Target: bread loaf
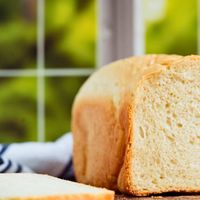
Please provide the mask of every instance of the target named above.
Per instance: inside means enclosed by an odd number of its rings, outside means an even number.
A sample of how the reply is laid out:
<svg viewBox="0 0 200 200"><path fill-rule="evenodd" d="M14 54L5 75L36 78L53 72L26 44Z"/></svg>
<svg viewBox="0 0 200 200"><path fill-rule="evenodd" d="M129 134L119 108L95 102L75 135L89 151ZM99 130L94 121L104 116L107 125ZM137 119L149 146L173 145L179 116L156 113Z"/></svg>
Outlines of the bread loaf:
<svg viewBox="0 0 200 200"><path fill-rule="evenodd" d="M64 180L45 175L29 174L0 174L0 200L58 200L78 200L76 199L83 200L114 200L114 192L103 189L93 187Z"/></svg>
<svg viewBox="0 0 200 200"><path fill-rule="evenodd" d="M148 55L129 58L115 62L103 67L92 75L82 87L77 95L73 106L72 115L72 128L74 136L74 152L73 157L76 177L79 182L122 191L120 192L141 196L165 192L200 192L200 56L186 56L186 57L171 55Z"/></svg>

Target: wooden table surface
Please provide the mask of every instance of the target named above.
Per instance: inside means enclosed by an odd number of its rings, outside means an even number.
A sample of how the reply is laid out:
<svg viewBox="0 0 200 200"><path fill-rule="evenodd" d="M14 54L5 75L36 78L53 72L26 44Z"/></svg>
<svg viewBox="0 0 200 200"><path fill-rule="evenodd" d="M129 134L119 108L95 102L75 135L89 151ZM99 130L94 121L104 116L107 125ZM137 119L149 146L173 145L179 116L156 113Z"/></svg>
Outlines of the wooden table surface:
<svg viewBox="0 0 200 200"><path fill-rule="evenodd" d="M123 195L116 195L115 198L115 200L155 200L153 199L162 200L200 200L200 195L190 195L174 196L158 196L142 197L131 197Z"/></svg>

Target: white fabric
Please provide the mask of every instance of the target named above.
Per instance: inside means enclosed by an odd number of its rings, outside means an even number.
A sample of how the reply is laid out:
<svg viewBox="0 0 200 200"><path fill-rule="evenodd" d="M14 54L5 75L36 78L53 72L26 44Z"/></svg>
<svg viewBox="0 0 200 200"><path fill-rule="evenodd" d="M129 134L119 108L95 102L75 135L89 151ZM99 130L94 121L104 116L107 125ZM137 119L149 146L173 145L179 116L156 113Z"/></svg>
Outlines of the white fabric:
<svg viewBox="0 0 200 200"><path fill-rule="evenodd" d="M38 142L16 143L9 145L7 149L3 153L0 157L5 161L0 166L0 173L1 169L8 165L8 160L12 160L12 165L7 172L11 172L13 167L16 171L16 163L20 164L26 172L32 171L37 173L48 174L54 176L59 176L71 161L72 149L73 144L71 132L63 136L55 142L50 142L44 143ZM3 146L3 144L0 148L0 153Z"/></svg>

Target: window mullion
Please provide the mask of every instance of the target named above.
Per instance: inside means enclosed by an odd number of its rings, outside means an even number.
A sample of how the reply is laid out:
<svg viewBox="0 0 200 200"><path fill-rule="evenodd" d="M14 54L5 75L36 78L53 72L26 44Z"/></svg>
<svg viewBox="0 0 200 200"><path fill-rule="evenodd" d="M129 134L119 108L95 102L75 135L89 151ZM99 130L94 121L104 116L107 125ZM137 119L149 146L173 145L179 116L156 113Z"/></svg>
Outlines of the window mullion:
<svg viewBox="0 0 200 200"><path fill-rule="evenodd" d="M98 5L99 10L98 11L98 24L99 28L98 39L98 48L97 52L98 62L98 66L101 66L115 60L135 55L144 54L144 27L143 12L142 0L99 0Z"/></svg>
<svg viewBox="0 0 200 200"><path fill-rule="evenodd" d="M45 139L45 79L44 75L45 61L45 39L44 41L45 33L45 24L44 20L45 10L45 1L43 0L37 0L37 135L38 141L44 141Z"/></svg>

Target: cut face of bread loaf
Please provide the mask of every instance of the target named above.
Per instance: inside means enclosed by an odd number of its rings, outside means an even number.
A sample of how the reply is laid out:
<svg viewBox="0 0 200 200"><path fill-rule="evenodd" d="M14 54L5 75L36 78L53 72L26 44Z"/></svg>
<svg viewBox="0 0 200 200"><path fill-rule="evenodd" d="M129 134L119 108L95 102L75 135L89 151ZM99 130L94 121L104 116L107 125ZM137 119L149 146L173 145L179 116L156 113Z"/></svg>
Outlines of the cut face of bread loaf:
<svg viewBox="0 0 200 200"><path fill-rule="evenodd" d="M114 200L114 192L104 189L97 188L73 182L63 180L49 176L45 175L29 174L0 174L0 200L51 200L55 199L59 200L78 200L76 199L85 200Z"/></svg>
<svg viewBox="0 0 200 200"><path fill-rule="evenodd" d="M74 136L74 164L76 176L78 181L85 183L117 190L122 192L139 196L165 192L200 192L200 56L185 56L150 55L144 56L134 57L118 61L102 68L92 75L79 91L74 103L72 115L73 115L72 128Z"/></svg>

